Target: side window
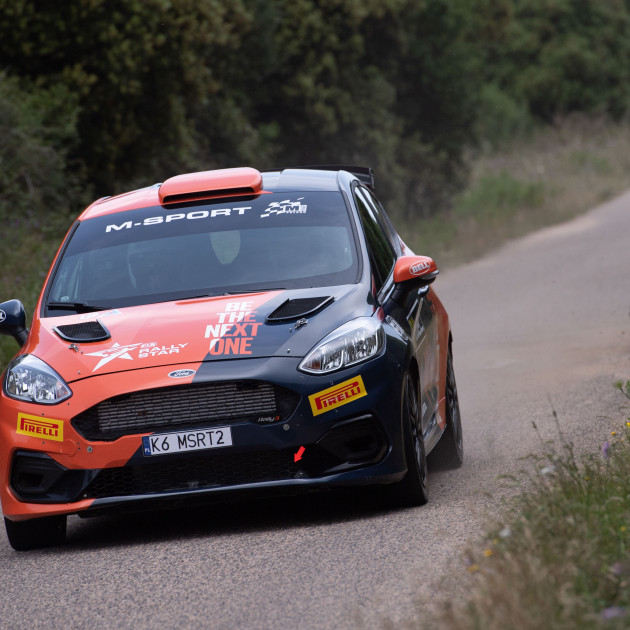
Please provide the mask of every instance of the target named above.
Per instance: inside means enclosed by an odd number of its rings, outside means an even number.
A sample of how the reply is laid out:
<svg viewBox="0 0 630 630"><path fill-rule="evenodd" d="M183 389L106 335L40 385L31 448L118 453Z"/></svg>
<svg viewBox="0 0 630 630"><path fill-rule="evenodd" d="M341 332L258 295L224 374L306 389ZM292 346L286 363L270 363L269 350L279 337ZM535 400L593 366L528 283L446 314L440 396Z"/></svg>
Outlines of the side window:
<svg viewBox="0 0 630 630"><path fill-rule="evenodd" d="M389 240L383 226L384 222L379 215L377 206L371 202L362 188L356 187L354 196L366 238L377 285L377 291L381 288L391 271L397 258L396 253Z"/></svg>
<svg viewBox="0 0 630 630"><path fill-rule="evenodd" d="M371 203L376 210L377 217L391 244L394 250L400 253L400 238L396 232L385 210L381 204L368 189L362 189L362 192Z"/></svg>

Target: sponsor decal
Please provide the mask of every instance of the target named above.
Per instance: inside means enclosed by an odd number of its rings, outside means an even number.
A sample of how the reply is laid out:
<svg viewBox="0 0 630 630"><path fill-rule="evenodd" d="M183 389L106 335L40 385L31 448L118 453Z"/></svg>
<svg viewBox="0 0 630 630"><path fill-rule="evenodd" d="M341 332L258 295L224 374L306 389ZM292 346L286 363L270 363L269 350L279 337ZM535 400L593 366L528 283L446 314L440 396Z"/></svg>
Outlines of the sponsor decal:
<svg viewBox="0 0 630 630"><path fill-rule="evenodd" d="M261 215L261 219L267 217L273 214L277 215L286 214L303 214L307 212L307 205L300 203L305 197L300 197L297 201L293 202L288 199L280 202L272 202Z"/></svg>
<svg viewBox="0 0 630 630"><path fill-rule="evenodd" d="M279 414L275 416L270 416L258 417L256 421L257 423L262 424L267 424L277 422L280 418Z"/></svg>
<svg viewBox="0 0 630 630"><path fill-rule="evenodd" d="M405 332L401 326L400 326L396 320L389 315L387 315L385 319L386 319L387 323L399 333L403 340L407 341L408 338Z"/></svg>
<svg viewBox="0 0 630 630"><path fill-rule="evenodd" d="M141 359L145 359L151 357L176 354L182 349L186 347L189 343L165 345L160 345L156 342L150 342L121 345L117 342L111 347L104 350L91 353L86 353L86 356L92 356L101 357L101 359L93 369L93 373L111 361L118 359L134 360L134 358Z"/></svg>
<svg viewBox="0 0 630 630"><path fill-rule="evenodd" d="M425 261L420 261L415 263L409 267L409 271L413 276L421 275L425 273L429 270L431 265Z"/></svg>
<svg viewBox="0 0 630 630"><path fill-rule="evenodd" d="M6 318L6 313L2 310L0 308L0 323L4 321Z"/></svg>
<svg viewBox="0 0 630 630"><path fill-rule="evenodd" d="M135 227L142 227L167 223L179 220L203 220L223 216L228 217L244 215L246 210L251 210L251 206L241 206L243 207L217 208L210 210L199 210L186 213L176 213L168 214L163 216L149 217L139 222L127 221L120 224L111 224L106 226L105 232L108 233L131 229Z"/></svg>
<svg viewBox="0 0 630 630"><path fill-rule="evenodd" d="M417 343L419 342L421 338L425 331L425 328L422 319L418 319L418 324L416 328L415 327L414 338L414 342Z"/></svg>
<svg viewBox="0 0 630 630"><path fill-rule="evenodd" d="M103 312L98 312L98 319L100 319L118 315L122 312L117 309L112 309L114 310ZM94 318L94 313L89 313L82 315L79 319L82 321Z"/></svg>
<svg viewBox="0 0 630 630"><path fill-rule="evenodd" d="M256 321L256 313L254 309L257 305L252 301L226 302L224 311L216 313L214 323L206 325L205 338L210 339L209 350L210 355L252 355L251 343L258 334L261 323Z"/></svg>
<svg viewBox="0 0 630 630"><path fill-rule="evenodd" d="M316 416L346 404L354 400L368 395L360 375L315 394L309 396L309 400L313 415Z"/></svg>
<svg viewBox="0 0 630 630"><path fill-rule="evenodd" d="M172 378L184 378L192 376L196 374L196 371L191 369L181 369L169 373L168 376Z"/></svg>
<svg viewBox="0 0 630 630"><path fill-rule="evenodd" d="M37 438L63 442L63 421L19 413L18 416L16 433Z"/></svg>

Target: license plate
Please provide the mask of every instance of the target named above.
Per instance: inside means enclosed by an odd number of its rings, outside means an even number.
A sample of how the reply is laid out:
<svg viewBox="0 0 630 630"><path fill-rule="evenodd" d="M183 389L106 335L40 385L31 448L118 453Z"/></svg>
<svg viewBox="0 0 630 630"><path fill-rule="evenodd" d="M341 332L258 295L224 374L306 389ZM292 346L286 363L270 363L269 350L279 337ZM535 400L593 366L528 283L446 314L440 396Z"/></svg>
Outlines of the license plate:
<svg viewBox="0 0 630 630"><path fill-rule="evenodd" d="M231 427L218 427L211 429L198 429L169 433L155 434L143 437L143 452L145 456L161 455L223 447L232 445Z"/></svg>

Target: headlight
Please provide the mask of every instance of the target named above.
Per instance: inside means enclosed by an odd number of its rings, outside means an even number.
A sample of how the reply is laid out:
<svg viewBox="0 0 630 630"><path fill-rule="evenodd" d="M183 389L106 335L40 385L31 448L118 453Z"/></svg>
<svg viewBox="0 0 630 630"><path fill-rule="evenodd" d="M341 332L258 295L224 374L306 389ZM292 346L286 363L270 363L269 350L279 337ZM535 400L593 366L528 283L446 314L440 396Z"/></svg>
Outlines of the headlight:
<svg viewBox="0 0 630 630"><path fill-rule="evenodd" d="M4 393L11 398L31 402L43 404L56 404L71 396L72 392L69 387L53 369L40 359L32 355L22 355L9 364L4 382Z"/></svg>
<svg viewBox="0 0 630 630"><path fill-rule="evenodd" d="M363 317L351 321L341 326L326 337L313 348L299 365L299 369L305 372L316 374L328 373L360 363L379 354L384 347L385 337L381 323L371 318Z"/></svg>

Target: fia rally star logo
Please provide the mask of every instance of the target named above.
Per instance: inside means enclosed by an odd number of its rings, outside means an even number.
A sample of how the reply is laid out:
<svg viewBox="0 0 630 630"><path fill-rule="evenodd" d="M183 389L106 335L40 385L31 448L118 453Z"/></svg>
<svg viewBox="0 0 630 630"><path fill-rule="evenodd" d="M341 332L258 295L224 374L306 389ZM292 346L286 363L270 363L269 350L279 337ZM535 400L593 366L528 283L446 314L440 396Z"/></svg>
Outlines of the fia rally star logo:
<svg viewBox="0 0 630 630"><path fill-rule="evenodd" d="M86 356L93 356L102 357L92 371L93 373L108 363L116 359L135 360L133 355L137 349L137 358L142 359L162 355L168 355L177 353L188 345L187 343L181 344L172 344L169 346L160 346L155 342L150 342L121 345L116 342L112 347L101 351L86 354Z"/></svg>

